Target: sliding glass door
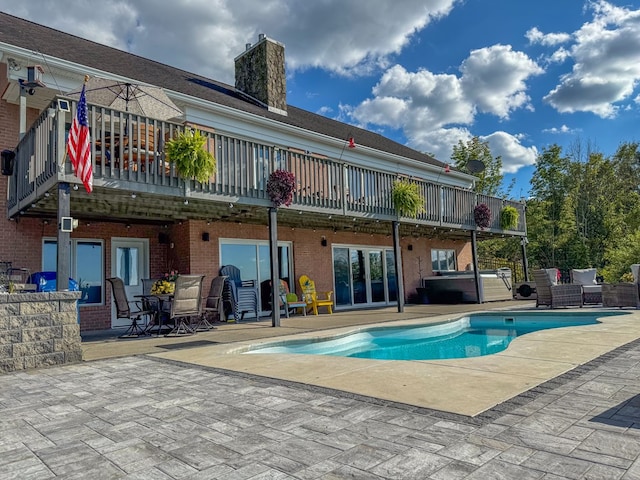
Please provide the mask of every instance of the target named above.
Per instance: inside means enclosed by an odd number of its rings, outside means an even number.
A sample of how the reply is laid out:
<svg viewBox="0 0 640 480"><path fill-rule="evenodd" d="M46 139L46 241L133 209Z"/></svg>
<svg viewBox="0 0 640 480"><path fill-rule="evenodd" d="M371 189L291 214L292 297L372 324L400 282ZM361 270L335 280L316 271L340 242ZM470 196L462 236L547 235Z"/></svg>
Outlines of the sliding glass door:
<svg viewBox="0 0 640 480"><path fill-rule="evenodd" d="M243 282L252 280L258 291L258 304L261 311L265 313L271 310L270 301L270 290L271 262L268 241L225 239L220 239L220 266L234 265L241 271L241 278ZM278 242L278 248L279 278L285 280L291 289L295 291L295 286L290 283L294 280L291 264L291 244L287 242Z"/></svg>
<svg viewBox="0 0 640 480"><path fill-rule="evenodd" d="M393 251L389 249L354 247L344 246L346 247L334 247L333 252L335 299L337 306L377 305L395 301L397 298L395 290L396 286L396 280L395 265L393 261Z"/></svg>

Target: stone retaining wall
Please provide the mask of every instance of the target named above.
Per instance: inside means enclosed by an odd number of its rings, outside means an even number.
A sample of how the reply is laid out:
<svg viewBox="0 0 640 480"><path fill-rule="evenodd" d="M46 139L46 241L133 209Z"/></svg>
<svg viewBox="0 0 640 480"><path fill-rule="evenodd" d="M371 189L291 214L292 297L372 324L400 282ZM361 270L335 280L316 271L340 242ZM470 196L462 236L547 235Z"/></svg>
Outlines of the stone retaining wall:
<svg viewBox="0 0 640 480"><path fill-rule="evenodd" d="M80 292L48 292L40 293L0 294L0 373L78 362L82 360L80 329L77 319L77 301L80 297Z"/></svg>

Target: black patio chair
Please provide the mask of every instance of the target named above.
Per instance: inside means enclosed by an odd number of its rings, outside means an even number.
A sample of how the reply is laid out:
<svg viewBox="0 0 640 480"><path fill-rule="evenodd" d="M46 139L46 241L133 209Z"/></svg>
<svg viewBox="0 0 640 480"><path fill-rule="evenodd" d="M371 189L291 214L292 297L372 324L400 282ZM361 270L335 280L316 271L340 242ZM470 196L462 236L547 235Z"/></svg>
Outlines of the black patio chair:
<svg viewBox="0 0 640 480"><path fill-rule="evenodd" d="M116 277L105 279L111 284L113 297L116 308L116 314L118 319L127 319L131 322L125 333L119 336L119 338L127 338L138 337L142 335L147 335L146 326L154 315L154 310L145 310L139 302L129 302L122 279ZM136 309L132 310L131 305L133 304Z"/></svg>

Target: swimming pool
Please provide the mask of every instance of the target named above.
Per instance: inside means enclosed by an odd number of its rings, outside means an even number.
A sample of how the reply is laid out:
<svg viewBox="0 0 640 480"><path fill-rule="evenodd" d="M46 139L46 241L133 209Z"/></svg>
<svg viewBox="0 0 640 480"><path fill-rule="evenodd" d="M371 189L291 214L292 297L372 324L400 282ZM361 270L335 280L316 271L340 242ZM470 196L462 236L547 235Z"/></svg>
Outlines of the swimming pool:
<svg viewBox="0 0 640 480"><path fill-rule="evenodd" d="M562 327L591 325L600 323L596 318L618 314L614 312L585 313L531 312L502 312L498 314L493 312L473 314L453 321L439 324L399 327L378 327L325 339L293 340L256 346L246 353L286 353L340 356L384 360L430 360L474 357L493 354L505 350L513 339L531 332Z"/></svg>

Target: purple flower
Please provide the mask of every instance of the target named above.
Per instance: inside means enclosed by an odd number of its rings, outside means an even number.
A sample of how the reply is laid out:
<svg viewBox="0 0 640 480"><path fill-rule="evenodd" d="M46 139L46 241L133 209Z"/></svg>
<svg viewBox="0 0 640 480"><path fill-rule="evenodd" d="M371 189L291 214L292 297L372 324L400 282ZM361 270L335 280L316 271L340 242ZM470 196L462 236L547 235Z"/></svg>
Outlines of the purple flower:
<svg viewBox="0 0 640 480"><path fill-rule="evenodd" d="M293 173L283 170L275 170L269 177L266 190L269 197L275 207L279 207L281 205L289 206L292 202L293 198L293 193L296 187L296 181Z"/></svg>
<svg viewBox="0 0 640 480"><path fill-rule="evenodd" d="M491 212L489 208L486 204L482 203L477 205L474 209L474 218L476 225L482 229L490 227L491 221Z"/></svg>

